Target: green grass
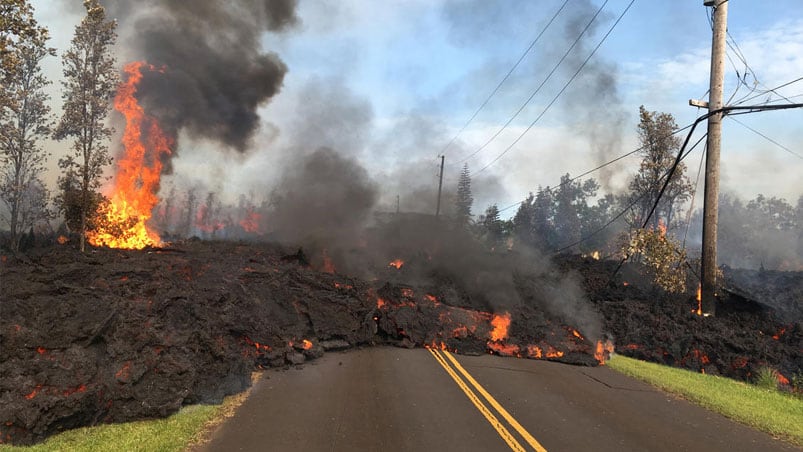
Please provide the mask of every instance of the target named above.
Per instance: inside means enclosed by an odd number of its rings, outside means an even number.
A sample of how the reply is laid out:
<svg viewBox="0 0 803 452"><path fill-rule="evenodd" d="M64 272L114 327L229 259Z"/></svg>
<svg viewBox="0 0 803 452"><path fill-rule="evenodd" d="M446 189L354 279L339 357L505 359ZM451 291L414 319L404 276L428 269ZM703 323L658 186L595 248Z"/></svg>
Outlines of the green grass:
<svg viewBox="0 0 803 452"><path fill-rule="evenodd" d="M44 442L30 447L23 447L0 445L0 452L81 451L173 451L183 451L189 443L197 439L204 426L218 414L224 405L193 405L186 407L168 418L81 428L67 431L51 437Z"/></svg>
<svg viewBox="0 0 803 452"><path fill-rule="evenodd" d="M54 451L85 452L117 452L121 451L174 452L183 451L191 446L202 442L206 437L212 428L231 416L248 395L250 390L225 398L222 404L214 405L193 405L184 407L178 412L167 418L115 424L110 424L74 429L55 435L36 445L26 447L20 446L0 445L0 452L50 452Z"/></svg>
<svg viewBox="0 0 803 452"><path fill-rule="evenodd" d="M803 400L776 390L768 389L721 377L711 376L616 355L606 363L612 369L644 381L665 391L679 395L708 409L777 437L785 439L799 446L803 446Z"/></svg>

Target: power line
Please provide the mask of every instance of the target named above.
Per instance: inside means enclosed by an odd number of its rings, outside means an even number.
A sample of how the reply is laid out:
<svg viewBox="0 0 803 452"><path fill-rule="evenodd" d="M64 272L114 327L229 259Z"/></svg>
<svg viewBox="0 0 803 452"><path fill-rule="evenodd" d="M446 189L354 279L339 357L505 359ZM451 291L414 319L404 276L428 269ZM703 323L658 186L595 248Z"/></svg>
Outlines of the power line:
<svg viewBox="0 0 803 452"><path fill-rule="evenodd" d="M803 160L803 155L797 153L793 151L787 147L776 141L764 134L753 128L733 117L729 117L729 119L733 120L749 130L762 137L789 153Z"/></svg>
<svg viewBox="0 0 803 452"><path fill-rule="evenodd" d="M618 24L636 0L632 0L607 32L602 39L583 62L563 87L545 108L515 140L490 162L474 174L478 174L482 172L492 165L502 157L520 141L523 137L544 115L570 85L605 41L612 31Z"/></svg>
<svg viewBox="0 0 803 452"><path fill-rule="evenodd" d="M645 149L649 145L644 145L617 157L594 168L586 171L566 181L559 184L554 187L556 189L594 172ZM690 124L682 128L674 130L673 132L662 137L659 139L662 140L671 137L693 126ZM519 201L499 210L501 212L508 210L521 204L524 201Z"/></svg>
<svg viewBox="0 0 803 452"><path fill-rule="evenodd" d="M776 90L778 90L785 87L800 81L803 80L803 76L793 80L785 83L776 87L765 91L761 91L757 94L751 97L740 100L736 102L736 105L740 105L763 95L767 94L771 92L777 94Z"/></svg>
<svg viewBox="0 0 803 452"><path fill-rule="evenodd" d="M516 62L498 84L487 97L462 127L441 151L440 155L443 155L455 141L465 130L498 91L511 75L540 39L547 29L554 21L567 4L569 0L565 0L564 2L523 53Z"/></svg>
<svg viewBox="0 0 803 452"><path fill-rule="evenodd" d="M605 0L585 27L548 74L535 90L531 94L527 99L507 121L501 128L476 150L466 157L456 162L455 165L458 165L468 160L476 155L484 149L505 130L532 100L535 96L552 76L574 48L604 8L609 0Z"/></svg>
<svg viewBox="0 0 803 452"><path fill-rule="evenodd" d="M588 235L573 243L554 251L555 255L582 243L591 238L608 227L624 215L638 203L651 193L645 192L636 198L618 214L605 224ZM664 186L664 189L668 184L678 164L696 148L699 144L707 136L706 132L684 155L682 147L675 163L667 172L663 174L659 181L667 177L667 181ZM664 191L662 190L657 199L659 200Z"/></svg>

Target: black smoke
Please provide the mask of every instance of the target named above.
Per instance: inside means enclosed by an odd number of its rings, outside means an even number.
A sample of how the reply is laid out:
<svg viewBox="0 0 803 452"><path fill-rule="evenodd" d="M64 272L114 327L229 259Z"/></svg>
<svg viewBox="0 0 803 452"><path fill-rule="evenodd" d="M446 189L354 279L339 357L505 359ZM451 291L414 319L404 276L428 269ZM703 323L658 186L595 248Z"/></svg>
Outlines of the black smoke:
<svg viewBox="0 0 803 452"><path fill-rule="evenodd" d="M148 113L157 117L165 130L174 134L183 129L194 137L210 139L242 152L249 148L250 140L261 124L257 109L280 91L287 68L277 54L263 50L261 39L266 32L282 32L297 23L296 0L241 0L224 2L212 0L147 0L135 2L106 0L108 15L120 22L121 35L118 42L132 58L142 59L157 67L164 67L164 72L145 73L138 92L138 97Z"/></svg>

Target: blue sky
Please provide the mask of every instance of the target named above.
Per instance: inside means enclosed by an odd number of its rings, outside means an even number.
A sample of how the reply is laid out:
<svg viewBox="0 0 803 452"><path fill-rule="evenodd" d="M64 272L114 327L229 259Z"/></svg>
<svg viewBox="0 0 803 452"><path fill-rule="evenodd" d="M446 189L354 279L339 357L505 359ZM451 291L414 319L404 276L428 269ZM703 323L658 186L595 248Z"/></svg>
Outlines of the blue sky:
<svg viewBox="0 0 803 452"><path fill-rule="evenodd" d="M438 156L560 7L564 0L336 1L300 0L298 15L302 22L288 33L264 35L264 49L276 52L289 68L282 91L260 110L265 125L248 157L234 158L211 143L182 140L187 149L176 163L176 181L210 181L231 198L250 189L265 193L280 176L293 148L327 146L358 159L383 185L383 201L394 204L396 193L409 194L401 203L411 209L420 208L414 194L436 184ZM639 105L673 114L682 128L703 112L687 105L690 98L706 98L711 34L702 0L664 1L637 0L569 88L545 111L549 103L630 2L610 0L579 44L511 124L482 150L478 149L504 124L541 83L603 1L571 0L491 101L446 150L446 186L454 183L464 158L474 174L475 212L491 203L509 206L540 185L555 185L564 173L578 174L637 147L635 133ZM791 0L766 2L733 1L729 9L729 32L755 74L746 79L758 89L770 88L803 76L803 2ZM722 187L749 199L759 193L784 197L794 204L802 193L803 160L729 119L723 124ZM739 120L803 156L803 109L739 116ZM52 46L63 52L79 17L51 1L35 0L41 22L52 29ZM593 175L612 191L622 189L639 165L634 156ZM745 74L744 63L729 49L734 65L727 64L725 99L736 91L736 71ZM695 179L701 155L699 151L688 156L689 175ZM780 91L785 96L803 95L803 80ZM531 130L499 157L540 114ZM733 98L739 99L751 92L743 85ZM58 76L58 61L53 60L47 70ZM65 145L52 144L56 156Z"/></svg>

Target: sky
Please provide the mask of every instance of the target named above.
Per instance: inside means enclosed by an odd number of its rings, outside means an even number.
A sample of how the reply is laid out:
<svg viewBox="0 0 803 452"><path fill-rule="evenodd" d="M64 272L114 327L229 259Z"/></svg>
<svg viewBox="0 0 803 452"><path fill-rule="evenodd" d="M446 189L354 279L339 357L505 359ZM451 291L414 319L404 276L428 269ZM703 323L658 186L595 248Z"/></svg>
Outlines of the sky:
<svg viewBox="0 0 803 452"><path fill-rule="evenodd" d="M476 214L494 202L501 208L512 206L540 186L556 186L562 174L579 174L638 148L636 133L639 107L672 114L681 128L705 112L689 105L689 99L707 99L711 44L710 11L701 0L660 1L636 0L615 25L630 2L626 0L569 0L561 10L564 0L387 0L299 0L296 25L285 31L262 35L263 51L274 52L288 67L280 92L258 109L262 123L247 153L235 152L216 142L181 135L179 154L166 185L202 185L232 202L245 193L264 200L298 154L326 146L359 162L381 186L381 207L395 208L397 194L402 210L431 209L430 190L437 185L439 155L445 155L444 188L453 191L463 164L471 171ZM734 0L729 7L728 27L732 46L726 66L725 98L734 102L757 95L750 103L803 101L803 79L771 94L758 93L803 77L803 3L796 0L764 2ZM794 205L803 193L803 108L724 119L720 187L748 200L760 194L782 197ZM38 20L52 32L50 44L62 55L81 16L81 0L32 0ZM638 168L639 157L631 156L592 174L607 191L622 191ZM45 71L56 83L50 87L55 113L60 114L60 57L46 60ZM52 188L58 175L55 162L68 151L69 143L49 142L52 168L46 177ZM543 29L542 35L476 117L470 119ZM698 147L686 160L689 178L697 178L703 146ZM569 80L601 41L599 48L567 87ZM120 36L120 56L125 55L125 36ZM691 142L702 136L703 123ZM753 128L778 145L746 128Z"/></svg>

